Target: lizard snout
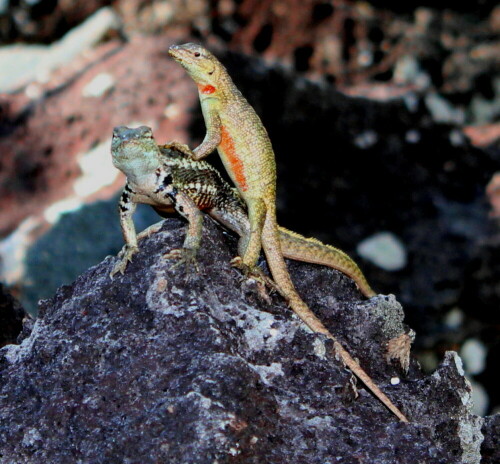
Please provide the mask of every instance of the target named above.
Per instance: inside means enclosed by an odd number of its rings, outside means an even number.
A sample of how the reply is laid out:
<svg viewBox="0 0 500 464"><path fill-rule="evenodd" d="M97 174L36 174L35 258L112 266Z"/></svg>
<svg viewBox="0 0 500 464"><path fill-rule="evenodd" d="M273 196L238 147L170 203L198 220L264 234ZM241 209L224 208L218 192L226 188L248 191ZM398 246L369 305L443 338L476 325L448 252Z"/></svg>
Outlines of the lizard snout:
<svg viewBox="0 0 500 464"><path fill-rule="evenodd" d="M168 52L169 55L174 58L178 58L179 56L179 52L181 51L181 47L177 45L173 45L169 47Z"/></svg>

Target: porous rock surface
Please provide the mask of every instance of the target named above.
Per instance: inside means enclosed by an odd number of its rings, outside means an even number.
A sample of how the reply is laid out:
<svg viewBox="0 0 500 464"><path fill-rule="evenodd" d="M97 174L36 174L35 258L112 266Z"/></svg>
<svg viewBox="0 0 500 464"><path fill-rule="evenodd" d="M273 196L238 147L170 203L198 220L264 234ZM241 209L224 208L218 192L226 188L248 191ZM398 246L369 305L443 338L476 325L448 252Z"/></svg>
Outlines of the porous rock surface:
<svg viewBox="0 0 500 464"><path fill-rule="evenodd" d="M161 255L182 243L184 223L168 219L161 232L141 242L141 250L123 276L108 277L116 258L108 258L79 277L72 285L61 287L53 298L42 302L36 323L17 345L9 345L0 350L0 463L43 463L293 463L479 463L482 420L470 414L470 388L464 378L459 358L451 352L432 376L423 376L413 361L407 375L384 359L384 343L405 331L402 308L393 297L380 295L366 302L349 279L338 272L317 266L290 263L291 273L303 297L382 388L412 421L409 425L400 422L363 388L354 386L351 375L332 354L332 343L308 330L275 294L269 302L261 300L253 281L241 281L238 272L228 264L235 251L235 241L206 219L203 246L200 256L200 273L187 281L181 266L174 268ZM390 377L400 377L401 383L391 386Z"/></svg>

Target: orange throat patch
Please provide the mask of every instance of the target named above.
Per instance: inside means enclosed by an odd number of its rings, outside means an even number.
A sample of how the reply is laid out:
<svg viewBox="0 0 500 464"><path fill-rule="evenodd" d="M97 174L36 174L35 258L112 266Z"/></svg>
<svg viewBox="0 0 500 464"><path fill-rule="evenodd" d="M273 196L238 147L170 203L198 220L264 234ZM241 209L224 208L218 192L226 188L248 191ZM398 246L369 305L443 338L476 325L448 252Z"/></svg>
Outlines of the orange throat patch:
<svg viewBox="0 0 500 464"><path fill-rule="evenodd" d="M210 85L200 85L198 86L200 93L201 93L205 95L209 95L214 93L216 90L216 88L214 86Z"/></svg>
<svg viewBox="0 0 500 464"><path fill-rule="evenodd" d="M231 167L232 172L235 182L240 190L245 191L248 189L247 181L245 176L243 163L236 153L236 149L235 144L233 139L225 127L221 125L221 138L220 147L226 157L228 162Z"/></svg>

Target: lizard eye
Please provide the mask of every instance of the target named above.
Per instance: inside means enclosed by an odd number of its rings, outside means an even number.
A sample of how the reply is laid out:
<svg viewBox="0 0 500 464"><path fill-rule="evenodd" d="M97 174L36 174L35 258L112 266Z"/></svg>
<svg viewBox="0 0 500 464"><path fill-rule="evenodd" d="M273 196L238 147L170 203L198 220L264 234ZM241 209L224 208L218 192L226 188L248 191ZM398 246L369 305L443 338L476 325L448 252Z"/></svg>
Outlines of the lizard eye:
<svg viewBox="0 0 500 464"><path fill-rule="evenodd" d="M200 52L195 52L194 55L196 57L200 57L201 56Z"/></svg>

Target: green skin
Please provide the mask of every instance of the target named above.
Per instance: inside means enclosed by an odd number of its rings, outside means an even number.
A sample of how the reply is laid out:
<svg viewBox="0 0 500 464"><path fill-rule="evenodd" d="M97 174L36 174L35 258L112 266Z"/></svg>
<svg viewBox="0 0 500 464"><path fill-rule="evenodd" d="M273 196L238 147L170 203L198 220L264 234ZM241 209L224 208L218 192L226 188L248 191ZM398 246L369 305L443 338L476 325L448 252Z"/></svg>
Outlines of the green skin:
<svg viewBox="0 0 500 464"><path fill-rule="evenodd" d="M193 159L202 159L217 149L227 171L247 206L250 225L250 234L240 250L240 255L233 260L233 264L249 275L260 275L256 265L262 247L274 280L280 292L292 309L309 328L330 338L343 361L365 384L380 401L402 421L408 421L405 417L386 395L382 392L303 301L296 291L287 269L280 243L278 223L276 217L276 168L274 152L266 130L258 116L234 84L224 67L211 52L196 44L189 43L182 45L170 46L169 55L184 68L197 85L203 114L207 131L204 140L192 153Z"/></svg>

